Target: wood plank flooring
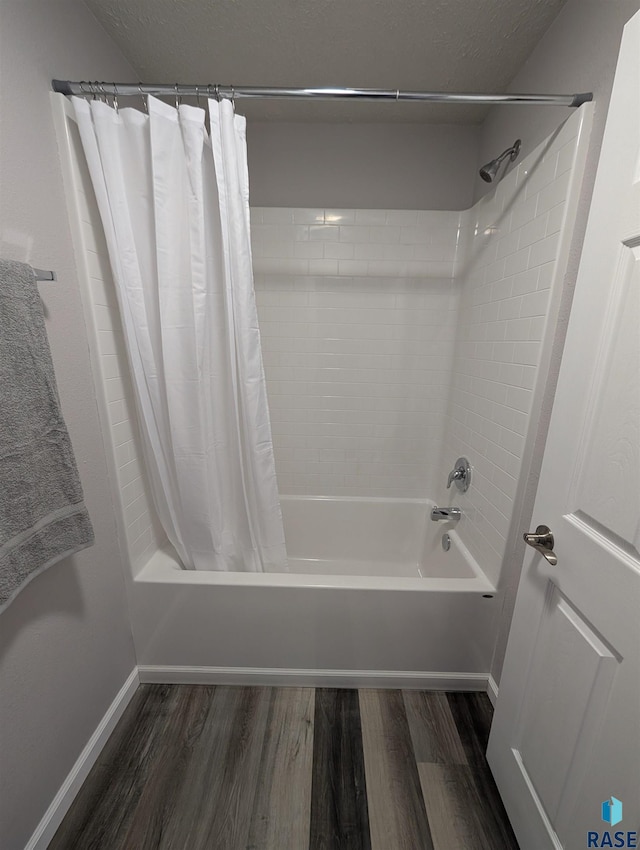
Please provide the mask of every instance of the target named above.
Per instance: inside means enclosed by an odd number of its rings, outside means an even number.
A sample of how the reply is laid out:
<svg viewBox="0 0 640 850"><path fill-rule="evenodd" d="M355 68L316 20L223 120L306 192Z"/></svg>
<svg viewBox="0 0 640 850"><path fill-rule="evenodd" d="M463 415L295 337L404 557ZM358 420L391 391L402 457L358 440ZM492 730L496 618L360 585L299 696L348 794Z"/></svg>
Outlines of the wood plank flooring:
<svg viewBox="0 0 640 850"><path fill-rule="evenodd" d="M338 847L342 850L371 850L360 713L357 691L342 689L318 689L315 696L314 743L309 850L331 850Z"/></svg>
<svg viewBox="0 0 640 850"><path fill-rule="evenodd" d="M50 850L519 850L484 756L491 720L491 706L485 694L410 691L208 686L141 685L49 846Z"/></svg>
<svg viewBox="0 0 640 850"><path fill-rule="evenodd" d="M401 691L364 690L359 693L363 722L363 746L366 766L367 792L370 801L372 850L383 850L391 847L395 850L434 850L408 724Z"/></svg>

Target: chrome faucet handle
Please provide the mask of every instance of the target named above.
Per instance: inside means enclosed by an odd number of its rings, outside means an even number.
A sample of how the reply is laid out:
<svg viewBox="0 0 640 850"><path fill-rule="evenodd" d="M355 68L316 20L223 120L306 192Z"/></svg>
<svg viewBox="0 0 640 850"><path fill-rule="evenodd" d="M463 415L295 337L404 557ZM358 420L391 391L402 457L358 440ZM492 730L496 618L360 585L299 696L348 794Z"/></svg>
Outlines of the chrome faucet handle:
<svg viewBox="0 0 640 850"><path fill-rule="evenodd" d="M453 470L448 474L447 489L451 488L451 483L455 482L457 489L465 493L469 488L471 480L471 467L467 458L461 457L456 460Z"/></svg>

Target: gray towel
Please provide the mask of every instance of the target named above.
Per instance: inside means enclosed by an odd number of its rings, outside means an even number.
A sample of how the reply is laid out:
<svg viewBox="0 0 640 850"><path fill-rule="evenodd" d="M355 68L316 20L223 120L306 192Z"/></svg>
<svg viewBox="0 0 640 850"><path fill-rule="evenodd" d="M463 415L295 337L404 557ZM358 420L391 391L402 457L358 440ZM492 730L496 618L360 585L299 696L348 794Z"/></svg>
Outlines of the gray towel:
<svg viewBox="0 0 640 850"><path fill-rule="evenodd" d="M43 310L32 269L23 263L0 260L0 612L33 577L55 562L92 544L94 540L91 522L83 501L83 494L69 437L60 409L52 361L44 324Z"/></svg>

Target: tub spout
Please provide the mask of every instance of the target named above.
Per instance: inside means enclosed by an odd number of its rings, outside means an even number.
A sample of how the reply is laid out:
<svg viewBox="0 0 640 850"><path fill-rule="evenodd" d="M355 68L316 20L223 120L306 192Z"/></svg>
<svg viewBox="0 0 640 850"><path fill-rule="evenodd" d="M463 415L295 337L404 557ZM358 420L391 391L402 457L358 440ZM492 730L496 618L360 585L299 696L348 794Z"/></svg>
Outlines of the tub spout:
<svg viewBox="0 0 640 850"><path fill-rule="evenodd" d="M431 511L431 521L438 521L444 520L453 521L458 521L461 517L462 513L460 508L454 507L442 507L434 506Z"/></svg>

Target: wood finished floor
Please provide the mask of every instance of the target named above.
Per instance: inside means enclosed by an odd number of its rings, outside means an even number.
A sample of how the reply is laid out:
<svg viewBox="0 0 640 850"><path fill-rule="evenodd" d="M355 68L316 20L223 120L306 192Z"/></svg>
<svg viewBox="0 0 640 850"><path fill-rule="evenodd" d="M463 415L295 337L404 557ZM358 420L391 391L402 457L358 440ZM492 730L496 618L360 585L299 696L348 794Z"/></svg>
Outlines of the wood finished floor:
<svg viewBox="0 0 640 850"><path fill-rule="evenodd" d="M492 708L485 694L411 691L207 686L141 685L48 848L57 850L519 850L485 759Z"/></svg>

